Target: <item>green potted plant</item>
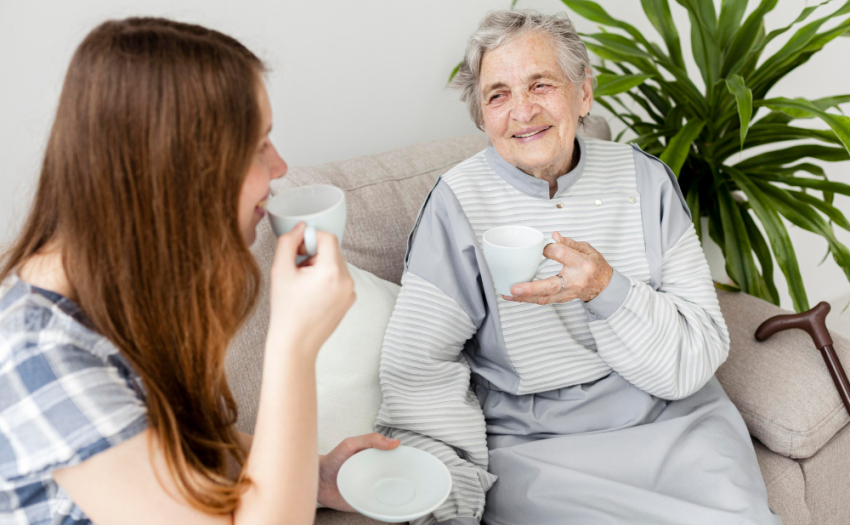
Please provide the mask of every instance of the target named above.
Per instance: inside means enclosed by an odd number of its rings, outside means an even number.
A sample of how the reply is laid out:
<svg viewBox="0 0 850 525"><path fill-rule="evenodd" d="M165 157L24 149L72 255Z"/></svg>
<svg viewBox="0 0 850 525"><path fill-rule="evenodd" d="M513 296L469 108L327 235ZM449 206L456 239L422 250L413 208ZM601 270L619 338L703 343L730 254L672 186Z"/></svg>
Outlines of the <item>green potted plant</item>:
<svg viewBox="0 0 850 525"><path fill-rule="evenodd" d="M782 219L826 238L831 256L850 280L850 250L835 237L833 225L850 230L850 223L833 202L835 193L850 195L850 185L828 180L822 167L805 160L814 159L831 162L850 159L850 118L830 109L850 100L850 94L814 100L773 97L769 91L779 80L805 62L828 43L850 30L850 1L828 15L803 24L821 4L806 7L791 24L767 33L763 19L779 0L764 0L744 19L747 0L724 0L718 14L712 1L676 0L689 11L693 54L706 88L699 90L686 73L679 37L667 0L640 0L646 15L662 37L666 50L645 38L634 26L611 17L600 5L588 0L562 0L574 13L612 30L583 35L590 51L602 59L595 98L638 136L634 139L641 147L665 161L675 172L693 214L696 231L701 234L701 215L708 218L709 235L723 250L728 275L741 290L778 304L779 300L773 277L773 256L786 279L795 310L807 310L809 306L796 255ZM775 55L762 56L768 42L799 26ZM820 118L831 129L821 130L794 125L795 119ZM642 107L646 116L636 115L622 100L626 96ZM769 150L741 160L740 152L756 147ZM788 146L785 142L812 138L816 143ZM767 240L754 221L754 217L762 224Z"/></svg>
<svg viewBox="0 0 850 525"><path fill-rule="evenodd" d="M850 230L850 222L832 202L836 193L850 196L850 185L829 180L822 167L806 159L831 162L850 160L850 118L840 113L839 105L850 100L850 94L814 100L774 97L769 92L776 83L836 38L850 31L850 0L828 15L803 24L817 8L832 0L805 8L791 24L767 33L763 19L779 0L762 0L749 16L744 17L748 0L723 0L718 14L712 0L676 0L689 11L693 54L706 88L700 89L690 80L667 0L640 0L647 16L664 41L664 48L648 39L634 26L611 16L598 4L589 0L561 0L573 13L600 25L600 32L582 35L590 51L602 59L594 98L637 135L632 141L667 163L676 174L692 212L698 235L702 238L700 216L708 219L708 234L723 250L728 275L741 290L779 305L773 270L774 256L787 282L794 308L799 311L810 309L794 248L782 219L825 238L831 255L850 281L850 250L835 237L833 226ZM763 56L767 43L797 27L785 44L772 56ZM820 119L830 127L829 131L795 125L795 120ZM754 148L768 150L745 158L738 153ZM629 98L643 109L639 116L623 100ZM788 146L787 142L810 138L809 143ZM756 218L761 224L767 237L758 229Z"/></svg>

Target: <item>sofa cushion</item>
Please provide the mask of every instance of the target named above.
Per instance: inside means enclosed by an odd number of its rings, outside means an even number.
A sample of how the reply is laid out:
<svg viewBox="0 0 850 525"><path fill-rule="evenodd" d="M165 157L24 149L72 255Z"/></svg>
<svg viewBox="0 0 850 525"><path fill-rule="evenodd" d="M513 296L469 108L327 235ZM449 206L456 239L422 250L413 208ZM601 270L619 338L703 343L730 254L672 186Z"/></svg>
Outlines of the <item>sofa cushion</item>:
<svg viewBox="0 0 850 525"><path fill-rule="evenodd" d="M776 334L764 343L757 342L753 336L760 323L772 316L788 312L762 300L746 294L718 291L718 298L730 332L731 348L728 360L717 370L717 376L730 398L741 412L751 434L771 450L781 455L793 458L809 458L824 446L850 419L821 355L808 335L800 330L790 330ZM846 370L850 362L850 341L833 333L836 351Z"/></svg>
<svg viewBox="0 0 850 525"><path fill-rule="evenodd" d="M338 327L319 352L316 365L319 443L319 453L326 453L346 437L373 432L375 419L381 403L381 393L378 375L380 354L384 332L393 310L399 286L348 264L355 286L356 300ZM257 236L252 250L260 266L263 280L257 307L231 342L226 358L226 372L231 390L238 407L237 430L252 434L256 420L262 376L263 358L269 319L269 274L273 259L275 237L268 220L262 220L257 229Z"/></svg>
<svg viewBox="0 0 850 525"><path fill-rule="evenodd" d="M316 368L318 427L318 454L327 454L345 438L374 432L374 426L382 401L382 394L379 376L380 358L385 331L393 311L400 287L349 264L349 270L355 284L356 300L334 332L322 347L317 357Z"/></svg>

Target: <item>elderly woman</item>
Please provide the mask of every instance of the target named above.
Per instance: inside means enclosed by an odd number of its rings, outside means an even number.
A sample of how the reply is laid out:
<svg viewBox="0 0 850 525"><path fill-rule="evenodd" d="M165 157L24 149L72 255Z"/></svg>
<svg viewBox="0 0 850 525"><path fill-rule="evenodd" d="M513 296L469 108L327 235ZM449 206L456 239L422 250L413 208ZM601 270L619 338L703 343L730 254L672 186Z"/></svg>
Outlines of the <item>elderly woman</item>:
<svg viewBox="0 0 850 525"><path fill-rule="evenodd" d="M674 176L663 163L632 146L575 137L592 104L592 78L586 49L566 16L546 16L530 12L495 12L486 17L470 39L466 57L455 80L476 124L488 134L493 146L453 168L437 182L423 208L411 240L400 295L385 338L381 368L384 401L376 426L380 432L432 453L447 465L454 481L451 496L439 509L416 523L491 524L635 523L656 524L780 524L780 519L768 508L766 490L745 424L713 375L728 354L729 338L701 247ZM511 224L534 227L557 240L543 252L550 259L533 282L513 286L510 297L497 295L482 250L482 235L490 228Z"/></svg>

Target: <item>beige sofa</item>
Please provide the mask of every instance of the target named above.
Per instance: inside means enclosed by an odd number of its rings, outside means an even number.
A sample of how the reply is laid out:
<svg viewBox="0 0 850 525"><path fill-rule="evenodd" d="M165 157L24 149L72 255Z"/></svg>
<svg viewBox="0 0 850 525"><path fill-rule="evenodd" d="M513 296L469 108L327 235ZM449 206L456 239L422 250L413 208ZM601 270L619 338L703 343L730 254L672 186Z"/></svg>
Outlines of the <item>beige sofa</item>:
<svg viewBox="0 0 850 525"><path fill-rule="evenodd" d="M759 323L783 310L748 295L717 291L731 335L731 354L717 374L727 393L739 409L748 425L768 490L771 507L782 516L785 525L850 525L850 420L818 351L807 335L799 331L780 332L764 344L755 341L753 335ZM349 216L342 248L347 261L394 283L400 282L406 239L421 205L437 178L451 167L488 146L485 135L474 135L408 146L399 150L316 166L296 168L272 186L273 193L294 186L328 182L346 190ZM239 429L250 432L255 421L264 340L267 327L268 297L264 295L256 312L235 340L228 359L228 375L240 408ZM273 236L266 220L260 226L254 251L267 277L273 254ZM362 516L320 509L316 523L348 525L377 523ZM850 368L850 342L833 334L840 359ZM584 134L611 139L606 123L596 119Z"/></svg>

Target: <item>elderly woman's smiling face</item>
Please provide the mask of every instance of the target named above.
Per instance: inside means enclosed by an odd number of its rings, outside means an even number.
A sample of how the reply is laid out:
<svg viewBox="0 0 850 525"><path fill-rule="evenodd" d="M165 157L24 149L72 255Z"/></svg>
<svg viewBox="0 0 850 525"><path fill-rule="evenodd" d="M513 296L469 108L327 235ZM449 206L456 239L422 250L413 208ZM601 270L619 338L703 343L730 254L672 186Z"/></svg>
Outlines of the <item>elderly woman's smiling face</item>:
<svg viewBox="0 0 850 525"><path fill-rule="evenodd" d="M482 60L479 81L484 130L490 138L496 150L504 160L533 176L550 180L565 173L571 168L575 133L579 117L588 114L592 103L592 88L589 74L581 85L575 86L571 84L560 67L556 50L548 36L534 31L520 36L497 48L485 53Z"/></svg>

